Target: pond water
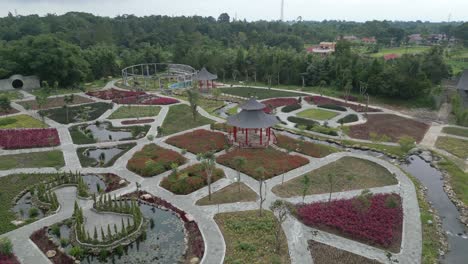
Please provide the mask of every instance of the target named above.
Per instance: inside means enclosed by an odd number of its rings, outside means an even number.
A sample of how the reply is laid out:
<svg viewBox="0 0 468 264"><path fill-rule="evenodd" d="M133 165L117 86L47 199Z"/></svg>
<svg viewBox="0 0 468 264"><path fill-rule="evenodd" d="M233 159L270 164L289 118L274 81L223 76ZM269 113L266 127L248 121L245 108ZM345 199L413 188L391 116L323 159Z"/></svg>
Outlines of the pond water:
<svg viewBox="0 0 468 264"><path fill-rule="evenodd" d="M132 133L128 131L113 131L108 128L112 125L110 123L104 122L106 123L101 123L98 125L95 124L87 126L83 129L84 131L89 130L92 134L95 140L98 142L118 141L132 138Z"/></svg>
<svg viewBox="0 0 468 264"><path fill-rule="evenodd" d="M223 118L226 118L230 116L227 113L230 109L235 107L239 104L227 102L225 100L225 106L215 111L217 115L218 115Z"/></svg>
<svg viewBox="0 0 468 264"><path fill-rule="evenodd" d="M88 154L88 157L96 160L97 161L101 160L102 157L105 165L107 163L111 160L116 156L123 152L124 150L118 147L114 147L112 148L105 148L91 149L87 150Z"/></svg>
<svg viewBox="0 0 468 264"><path fill-rule="evenodd" d="M36 207L32 205L32 196L30 192L28 192L22 196L17 202L16 204L12 209L17 215L21 220L27 220L31 218L35 218L38 219L43 218L45 213L43 211ZM30 217L30 209L32 208L36 208L37 215L34 217Z"/></svg>
<svg viewBox="0 0 468 264"><path fill-rule="evenodd" d="M105 183L102 179L101 176L93 174L89 174L87 175L83 175L82 177L84 181L88 186L89 188L89 192L92 193L98 194L100 190L104 191L106 188L107 187Z"/></svg>

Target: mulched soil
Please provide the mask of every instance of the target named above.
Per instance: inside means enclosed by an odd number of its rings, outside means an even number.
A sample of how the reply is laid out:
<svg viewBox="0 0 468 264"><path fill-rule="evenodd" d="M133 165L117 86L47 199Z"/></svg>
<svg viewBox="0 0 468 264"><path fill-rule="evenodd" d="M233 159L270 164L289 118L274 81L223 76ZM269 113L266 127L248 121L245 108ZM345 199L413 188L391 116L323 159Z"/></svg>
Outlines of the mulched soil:
<svg viewBox="0 0 468 264"><path fill-rule="evenodd" d="M30 238L38 247L45 255L47 251L51 250L55 250L56 252L56 256L52 258L48 259L50 260L55 264L74 264L74 262L71 258L71 257L60 251L58 249L55 244L48 239L46 231L47 227L45 227L33 233Z"/></svg>
<svg viewBox="0 0 468 264"><path fill-rule="evenodd" d="M20 264L19 260L17 259L15 255L8 256L0 255L0 263L3 264Z"/></svg>
<svg viewBox="0 0 468 264"><path fill-rule="evenodd" d="M12 114L19 113L19 111L13 108L11 108L11 109L5 112L0 110L0 116L8 115Z"/></svg>
<svg viewBox="0 0 468 264"><path fill-rule="evenodd" d="M311 240L312 241L308 241L309 249L312 256L313 262L316 264L328 264L332 263L343 264L379 264L380 262L366 258L362 256L343 250L315 241Z"/></svg>
<svg viewBox="0 0 468 264"><path fill-rule="evenodd" d="M151 123L155 121L154 119L141 119L139 120L130 120L122 121L121 124L124 125L129 125L140 124L144 124Z"/></svg>
<svg viewBox="0 0 468 264"><path fill-rule="evenodd" d="M420 143L430 126L425 123L391 114L373 114L368 116L368 120L365 124L350 126L349 136L353 138L368 140L370 139L370 133L375 133L380 136L386 135L390 138L392 142L397 142L401 136L410 136Z"/></svg>
<svg viewBox="0 0 468 264"><path fill-rule="evenodd" d="M318 96L311 96L303 98L307 101L307 102L315 104L319 106L322 105L336 105L350 108L357 112L366 112L366 110L365 104L358 105L354 104L347 103L337 100L332 99L330 98ZM367 112L381 112L381 110L369 107L367 110Z"/></svg>
<svg viewBox="0 0 468 264"><path fill-rule="evenodd" d="M65 105L64 98L65 97L57 97L53 98L48 98L47 100L47 104L41 109L46 109L62 107ZM74 99L73 103L69 104L70 106L75 105L81 104L90 103L94 102L94 100L81 96L77 95L74 95ZM24 107L29 106L33 110L37 110L40 108L35 100L28 100L30 101L25 101L19 102L17 103Z"/></svg>

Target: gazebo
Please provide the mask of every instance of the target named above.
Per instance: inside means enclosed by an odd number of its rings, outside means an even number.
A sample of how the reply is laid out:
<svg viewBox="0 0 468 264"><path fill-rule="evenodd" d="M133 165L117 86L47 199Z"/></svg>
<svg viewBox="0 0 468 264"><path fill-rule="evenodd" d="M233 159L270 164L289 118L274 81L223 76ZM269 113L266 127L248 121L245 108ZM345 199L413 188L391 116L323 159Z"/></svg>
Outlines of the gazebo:
<svg viewBox="0 0 468 264"><path fill-rule="evenodd" d="M196 75L196 79L199 83L199 89L201 90L204 88L209 89L210 87L212 88L216 88L214 82L218 77L217 75L210 73L204 66Z"/></svg>
<svg viewBox="0 0 468 264"><path fill-rule="evenodd" d="M253 98L250 98L249 100L240 106L241 112L236 115L228 117L227 124L233 127L229 134L229 139L231 143L240 147L247 148L267 147L271 144L275 143L276 138L273 132L272 134L271 127L272 127L280 122L275 115L266 114L263 110L266 106Z"/></svg>

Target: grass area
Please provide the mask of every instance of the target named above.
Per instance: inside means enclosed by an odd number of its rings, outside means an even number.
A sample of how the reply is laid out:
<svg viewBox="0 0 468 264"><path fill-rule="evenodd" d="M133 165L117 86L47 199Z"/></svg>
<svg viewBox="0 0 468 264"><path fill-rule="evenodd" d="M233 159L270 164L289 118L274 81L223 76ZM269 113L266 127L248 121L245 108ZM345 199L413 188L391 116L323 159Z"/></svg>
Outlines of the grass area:
<svg viewBox="0 0 468 264"><path fill-rule="evenodd" d="M201 96L198 103L200 108L202 108L209 113L212 114L218 109L224 106L224 101L220 100L221 101L206 99L207 98ZM176 95L171 96L180 100L189 101L186 91L181 93Z"/></svg>
<svg viewBox="0 0 468 264"><path fill-rule="evenodd" d="M176 133L198 127L214 123L214 121L202 116L198 112L196 120L193 119L192 111L188 105L179 105L171 106L167 115L161 127L162 131L162 135L158 133L158 137L170 135Z"/></svg>
<svg viewBox="0 0 468 264"><path fill-rule="evenodd" d="M66 105L65 101L65 97L61 96L63 97L57 97L47 98L47 100L45 104L41 106L38 104L36 100L32 100L17 102L21 105L26 109L29 110L29 109L36 110L41 110L53 108L63 107ZM73 102L67 105L69 106L81 104L91 103L95 102L94 100L81 96L77 95L73 95Z"/></svg>
<svg viewBox="0 0 468 264"><path fill-rule="evenodd" d="M126 144L118 145L112 148L118 148L122 151L116 154L111 151L109 155L115 155L106 162L104 162L100 163L99 158L96 159L85 155L85 151L89 149L94 149L88 147L82 148L78 148L77 150L77 154L79 159L82 166L83 167L108 167L113 166L116 160L118 159L128 151L137 145L135 144L137 143L128 143L130 144ZM108 149L110 148L96 148L100 150Z"/></svg>
<svg viewBox="0 0 468 264"><path fill-rule="evenodd" d="M4 177L0 177L0 216L1 214L0 223L0 235L13 230L19 227L12 224L11 221L16 220L15 214L12 210L12 203L14 198L18 195L25 189L35 184L51 179L53 175L43 174L17 174L13 175L9 175Z"/></svg>
<svg viewBox="0 0 468 264"><path fill-rule="evenodd" d="M56 150L53 151L28 153L11 155L1 156L0 161L0 170L7 170L19 168L36 168L47 167L60 168L65 165L62 151Z"/></svg>
<svg viewBox="0 0 468 264"><path fill-rule="evenodd" d="M223 188L213 193L212 192L211 202L207 196L201 199L196 202L196 205L202 206L209 205L225 204L229 203L246 202L255 202L257 199L257 194L249 187L245 184L241 182L236 182Z"/></svg>
<svg viewBox="0 0 468 264"><path fill-rule="evenodd" d="M233 107L227 110L226 113L231 116L234 115L238 114L239 108L239 106L234 106L236 107Z"/></svg>
<svg viewBox="0 0 468 264"><path fill-rule="evenodd" d="M289 150L295 151L306 155L318 158L322 158L331 154L340 151L333 147L322 144L316 144L311 142L299 140L280 134L276 135L277 139L277 146L284 149Z"/></svg>
<svg viewBox="0 0 468 264"><path fill-rule="evenodd" d="M63 124L67 124L77 122L83 122L95 120L105 113L108 110L112 108L112 105L108 103L99 102L97 103L93 103L84 105L69 107L68 110L68 114L69 120L67 120L66 112L63 108L58 108L47 110L42 110L39 112L43 114L47 117L55 121Z"/></svg>
<svg viewBox="0 0 468 264"><path fill-rule="evenodd" d="M87 91L92 90L100 89L104 88L104 87L108 82L112 80L111 78L100 78L102 79L95 80L91 82L87 83L84 84L84 86Z"/></svg>
<svg viewBox="0 0 468 264"><path fill-rule="evenodd" d="M334 162L306 174L311 183L305 195L321 194L330 192L330 181L329 175L333 176L332 181L334 182L333 187L333 192L339 192L379 187L398 184L398 182L392 174L385 168L377 164L367 160L350 157L344 157ZM297 177L281 185L277 185L271 190L277 195L284 198L302 195L303 187L303 177Z"/></svg>
<svg viewBox="0 0 468 264"><path fill-rule="evenodd" d="M12 116L8 117L0 118L0 129L9 129L28 128L45 128L49 126L45 124L45 123L28 115L19 115L15 116Z"/></svg>
<svg viewBox="0 0 468 264"><path fill-rule="evenodd" d="M114 112L112 114L109 118L110 119L121 119L134 118L149 117L153 117L158 116L161 109L161 107L159 106L122 106L119 108Z"/></svg>
<svg viewBox="0 0 468 264"><path fill-rule="evenodd" d="M412 55L413 54L418 54L426 51L430 49L430 47L426 46L409 46L405 47L385 48L381 49L378 53L371 54L372 57L382 57L389 54L395 54L399 55L408 54Z"/></svg>
<svg viewBox="0 0 468 264"><path fill-rule="evenodd" d="M461 45L450 50L450 52L448 57L446 57L446 63L450 65L452 69L454 75L458 75L466 69L468 69L468 48L464 47Z"/></svg>
<svg viewBox="0 0 468 264"><path fill-rule="evenodd" d="M298 113L297 116L304 118L312 119L317 120L328 120L333 118L337 116L339 114L335 112L318 109L307 109L309 110L305 110Z"/></svg>
<svg viewBox="0 0 468 264"><path fill-rule="evenodd" d="M276 244L275 237L275 232L277 221L274 215L270 211L265 211L263 217L258 216L258 211L245 211L243 212L227 213L217 214L214 218L222 233L226 244L226 253L224 263L228 264L241 263L271 264L272 263L290 263L287 241L283 231L281 233L281 252L276 252L275 248Z"/></svg>
<svg viewBox="0 0 468 264"><path fill-rule="evenodd" d="M420 216L422 228L422 264L431 264L439 262L439 256L438 252L442 245L439 239L439 235L437 231L435 217L434 219L433 211L430 206L428 202L425 198L423 192L423 187L419 181L414 177L410 174L406 173L415 186L417 190L417 197L420 210ZM433 222L429 225L428 221Z"/></svg>
<svg viewBox="0 0 468 264"><path fill-rule="evenodd" d="M252 96L256 96L259 100L271 98L282 97L292 97L305 96L306 94L290 92L286 91L281 91L268 89L264 89L247 87L236 87L232 88L219 88L221 89L223 93L242 97L248 98Z"/></svg>
<svg viewBox="0 0 468 264"><path fill-rule="evenodd" d="M379 264L380 262L366 258L362 256L343 250L315 241L311 240L308 242L313 261L314 264L328 264L335 263L358 264Z"/></svg>
<svg viewBox="0 0 468 264"><path fill-rule="evenodd" d="M466 129L455 127L446 127L441 131L444 133L453 135L457 136L466 137L468 138L468 128Z"/></svg>
<svg viewBox="0 0 468 264"><path fill-rule="evenodd" d="M437 148L442 149L464 160L468 159L468 140L464 140L456 138L448 137L438 137L438 138L436 142L436 146Z"/></svg>
<svg viewBox="0 0 468 264"><path fill-rule="evenodd" d="M180 171L173 171L169 176L164 178L161 182L160 186L171 192L175 194L182 195L187 195L208 185L208 178L202 164L196 164ZM212 174L211 182L214 183L220 179L225 177L224 170L216 168Z"/></svg>
<svg viewBox="0 0 468 264"><path fill-rule="evenodd" d="M438 163L438 166L442 169L448 172L450 176L450 183L458 199L459 199L466 205L468 205L468 173L465 172L452 161L445 156L445 160Z"/></svg>
<svg viewBox="0 0 468 264"><path fill-rule="evenodd" d="M21 99L23 98L23 94L17 91L3 91L1 92L0 93L0 97L5 97L9 99L10 100L16 100Z"/></svg>

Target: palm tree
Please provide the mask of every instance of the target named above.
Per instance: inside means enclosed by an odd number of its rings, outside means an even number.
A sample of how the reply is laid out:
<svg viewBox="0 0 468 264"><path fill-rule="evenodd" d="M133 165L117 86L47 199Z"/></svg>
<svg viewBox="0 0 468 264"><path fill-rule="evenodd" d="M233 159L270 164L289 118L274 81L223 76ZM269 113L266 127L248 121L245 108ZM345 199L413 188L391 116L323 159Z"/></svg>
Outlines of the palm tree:
<svg viewBox="0 0 468 264"><path fill-rule="evenodd" d="M202 162L201 163L203 168L204 169L207 176L207 181L209 194L208 197L211 202L211 186L212 176L215 169L215 157L213 152L208 152L206 153L197 155L197 160Z"/></svg>
<svg viewBox="0 0 468 264"><path fill-rule="evenodd" d="M196 121L197 113L197 109L199 101L199 92L194 89L190 89L192 90L187 90L188 99L189 101L193 116L194 121Z"/></svg>
<svg viewBox="0 0 468 264"><path fill-rule="evenodd" d="M65 105L64 106L66 110L66 118L68 124L69 122L69 116L68 105L73 103L74 99L74 95L72 94L68 96L64 96L64 101Z"/></svg>

